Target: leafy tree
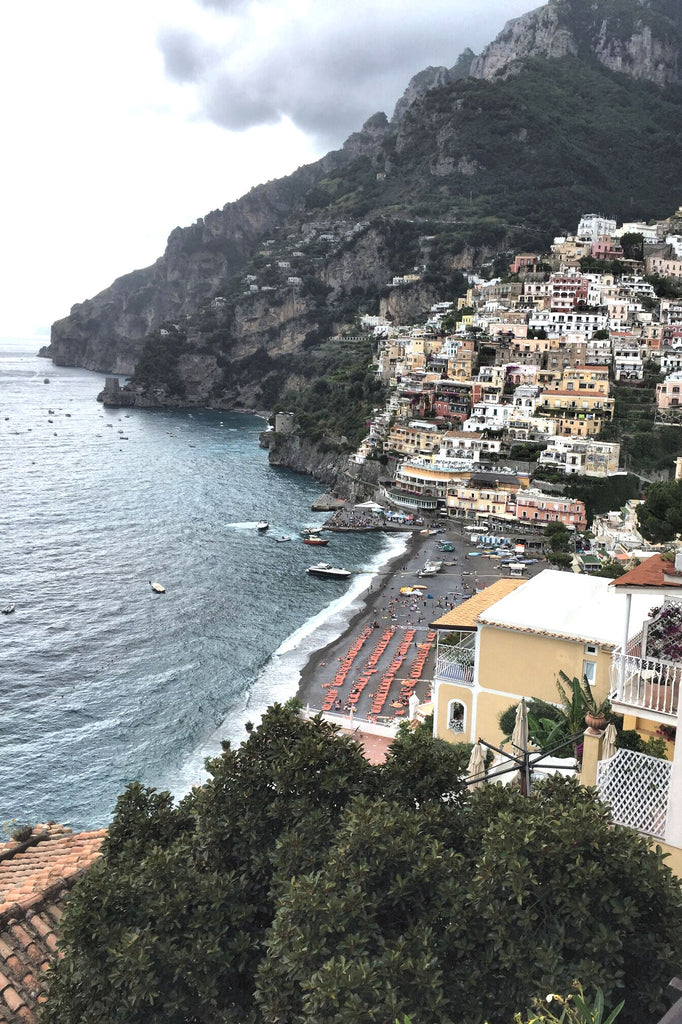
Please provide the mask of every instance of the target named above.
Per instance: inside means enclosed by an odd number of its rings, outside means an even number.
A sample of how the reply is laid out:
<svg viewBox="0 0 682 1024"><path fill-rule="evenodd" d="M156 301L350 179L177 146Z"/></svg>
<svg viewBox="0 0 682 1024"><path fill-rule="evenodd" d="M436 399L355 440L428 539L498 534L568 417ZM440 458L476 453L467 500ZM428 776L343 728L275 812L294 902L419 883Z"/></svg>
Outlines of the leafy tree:
<svg viewBox="0 0 682 1024"><path fill-rule="evenodd" d="M568 991L575 977L589 990L601 984L608 1006L626 997L625 1024L650 1024L659 1010L661 993L682 953L682 896L679 885L641 836L613 826L606 808L573 781L549 780L524 799L515 789L492 786L464 793L459 772L466 750L446 751L423 730L402 732L386 767L370 767L355 744L319 719L304 723L293 706L274 706L242 744L208 763L210 779L173 808L168 796L134 785L121 797L104 855L75 887L64 920L65 956L54 966L42 1024L214 1024L264 1024L276 1018L289 1023L390 1024L407 1014L430 1024L480 1024L485 1019L507 1021L548 991Z"/></svg>
<svg viewBox="0 0 682 1024"><path fill-rule="evenodd" d="M638 232L626 232L620 237L620 242L625 258L634 260L643 261L644 242L644 238L642 234Z"/></svg>
<svg viewBox="0 0 682 1024"><path fill-rule="evenodd" d="M444 832L442 820L417 810L396 812L388 804L357 801L350 809L321 870L293 879L277 910L257 980L257 998L266 1018L298 1024L324 1020L347 1024L390 1024L403 1013L418 1021L464 1024L510 1019L519 1007L529 1006L534 994L569 989L575 976L589 988L602 985L610 1005L627 995L626 1021L651 1022L656 990L666 985L673 960L664 967L654 960L655 979L642 967L640 931L651 939L665 926L667 956L674 957L682 930L669 911L660 912L660 870L644 839L612 826L607 811L576 783L556 779L538 786L530 799L509 788L487 787L471 794L464 816L453 810L451 833ZM665 874L674 905L680 906L679 885ZM643 879L637 862L644 853L648 859ZM580 870L567 870L566 851ZM631 985L630 970L638 976Z"/></svg>
<svg viewBox="0 0 682 1024"><path fill-rule="evenodd" d="M638 506L637 513L639 528L646 539L655 543L659 543L675 539L676 534L682 532L682 482L669 481L650 484L646 491L643 504Z"/></svg>

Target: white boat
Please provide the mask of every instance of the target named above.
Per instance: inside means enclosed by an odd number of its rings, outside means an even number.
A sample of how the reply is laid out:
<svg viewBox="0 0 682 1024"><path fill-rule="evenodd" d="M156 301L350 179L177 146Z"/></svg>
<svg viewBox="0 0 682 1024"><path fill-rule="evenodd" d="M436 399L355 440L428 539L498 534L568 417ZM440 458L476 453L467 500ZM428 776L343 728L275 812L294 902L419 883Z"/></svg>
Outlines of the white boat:
<svg viewBox="0 0 682 1024"><path fill-rule="evenodd" d="M153 591L158 594L161 594L165 593L165 587L161 584L157 582L151 581L150 580L150 584Z"/></svg>
<svg viewBox="0 0 682 1024"><path fill-rule="evenodd" d="M352 575L351 571L344 568L333 567L330 564L321 562L311 566L306 569L308 574L322 578L339 579L347 579Z"/></svg>
<svg viewBox="0 0 682 1024"><path fill-rule="evenodd" d="M443 568L443 560L430 560L425 562L422 570L420 570L418 575L423 576L434 576Z"/></svg>
<svg viewBox="0 0 682 1024"><path fill-rule="evenodd" d="M13 604L7 604L2 610L2 614L7 615L12 614L15 610L15 605Z"/></svg>
<svg viewBox="0 0 682 1024"><path fill-rule="evenodd" d="M291 541L292 538L288 536L279 536L281 537L276 537L275 540L277 543L281 543Z"/></svg>
<svg viewBox="0 0 682 1024"><path fill-rule="evenodd" d="M256 528L258 532L265 532L269 527L269 523L266 521L260 521L256 523Z"/></svg>

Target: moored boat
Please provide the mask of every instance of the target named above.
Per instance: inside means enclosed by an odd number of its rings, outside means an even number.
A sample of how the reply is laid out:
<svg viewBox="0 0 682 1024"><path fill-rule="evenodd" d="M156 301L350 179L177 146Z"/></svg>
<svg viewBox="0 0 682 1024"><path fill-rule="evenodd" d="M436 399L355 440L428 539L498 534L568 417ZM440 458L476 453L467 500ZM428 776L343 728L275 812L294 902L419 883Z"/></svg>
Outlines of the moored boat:
<svg viewBox="0 0 682 1024"><path fill-rule="evenodd" d="M150 581L150 585L153 591L158 594L162 594L165 593L165 587L158 582Z"/></svg>
<svg viewBox="0 0 682 1024"><path fill-rule="evenodd" d="M339 579L347 579L352 575L351 571L340 567L334 567L327 563L318 563L306 569L308 574L322 578Z"/></svg>
<svg viewBox="0 0 682 1024"><path fill-rule="evenodd" d="M309 537L304 537L303 542L308 545L313 546L325 546L329 543L328 539L323 538L318 536L307 536Z"/></svg>

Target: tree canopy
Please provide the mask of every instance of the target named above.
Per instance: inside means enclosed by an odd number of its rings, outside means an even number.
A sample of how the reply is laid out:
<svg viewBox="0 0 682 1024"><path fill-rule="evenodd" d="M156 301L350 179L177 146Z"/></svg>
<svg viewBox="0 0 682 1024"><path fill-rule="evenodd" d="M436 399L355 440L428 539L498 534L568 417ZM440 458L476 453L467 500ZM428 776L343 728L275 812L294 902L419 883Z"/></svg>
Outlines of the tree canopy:
<svg viewBox="0 0 682 1024"><path fill-rule="evenodd" d="M658 1019L662 993L682 954L682 897L678 883L641 836L612 825L607 809L575 781L549 780L524 799L514 787L487 786L471 792L463 784L470 748L433 741L428 730L403 728L384 766L370 766L356 744L319 718L305 723L294 706L273 706L237 750L225 744L223 754L208 763L210 779L175 806L168 795L134 784L120 798L102 857L75 887L63 924L65 956L54 966L42 1024L256 1024L391 1024L408 1014L415 1024L506 1024L549 991L567 992L577 978L589 992L601 987L608 1004L626 1000L621 1021L642 1024Z"/></svg>
<svg viewBox="0 0 682 1024"><path fill-rule="evenodd" d="M642 534L647 540L658 543L674 540L677 533L682 533L682 482L669 481L652 484L646 489L644 503L637 508L638 523Z"/></svg>

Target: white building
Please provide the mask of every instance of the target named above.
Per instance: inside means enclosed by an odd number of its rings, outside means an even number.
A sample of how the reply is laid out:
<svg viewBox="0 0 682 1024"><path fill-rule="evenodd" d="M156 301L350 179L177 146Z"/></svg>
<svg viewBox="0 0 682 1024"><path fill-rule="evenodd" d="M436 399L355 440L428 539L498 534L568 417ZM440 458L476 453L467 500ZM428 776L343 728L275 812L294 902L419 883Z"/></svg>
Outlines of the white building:
<svg viewBox="0 0 682 1024"><path fill-rule="evenodd" d="M620 451L620 444L603 442L593 439L556 436L548 439L547 447L538 458L538 465L569 475L581 475L599 477L604 477L615 474L618 470Z"/></svg>
<svg viewBox="0 0 682 1024"><path fill-rule="evenodd" d="M503 404L493 400L489 400L476 403L472 410L470 417L463 424L463 431L474 432L485 430L492 430L501 431L507 427L511 415L512 405Z"/></svg>
<svg viewBox="0 0 682 1024"><path fill-rule="evenodd" d="M582 240L593 242L604 236L614 235L616 228L616 221L607 218L602 214L595 214L591 213L583 215L579 223L577 231L577 237Z"/></svg>
<svg viewBox="0 0 682 1024"><path fill-rule="evenodd" d="M570 312L560 312L547 310L533 311L529 319L528 327L537 330L544 329L549 337L561 336L569 332L578 333L586 337L590 337L597 331L608 329L608 316L604 314Z"/></svg>

